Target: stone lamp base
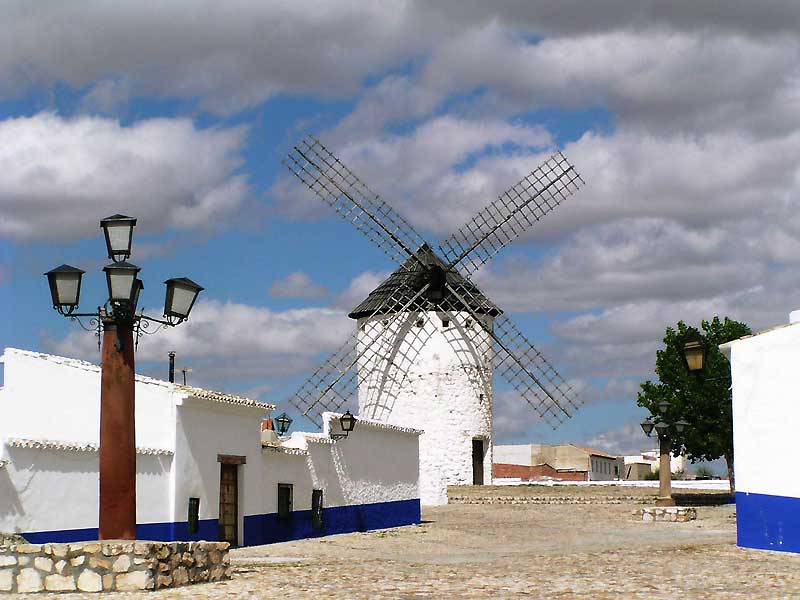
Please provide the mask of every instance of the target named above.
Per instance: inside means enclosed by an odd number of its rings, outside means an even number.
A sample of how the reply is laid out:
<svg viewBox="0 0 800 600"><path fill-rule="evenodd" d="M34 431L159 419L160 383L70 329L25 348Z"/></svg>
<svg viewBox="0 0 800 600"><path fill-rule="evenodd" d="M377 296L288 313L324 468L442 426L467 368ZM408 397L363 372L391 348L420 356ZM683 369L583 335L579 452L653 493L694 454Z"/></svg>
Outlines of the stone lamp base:
<svg viewBox="0 0 800 600"><path fill-rule="evenodd" d="M668 506L664 507L658 506L653 507L646 507L641 509L641 517L644 522L654 522L658 521L667 522L688 522L697 518L697 510L693 507L682 507Z"/></svg>

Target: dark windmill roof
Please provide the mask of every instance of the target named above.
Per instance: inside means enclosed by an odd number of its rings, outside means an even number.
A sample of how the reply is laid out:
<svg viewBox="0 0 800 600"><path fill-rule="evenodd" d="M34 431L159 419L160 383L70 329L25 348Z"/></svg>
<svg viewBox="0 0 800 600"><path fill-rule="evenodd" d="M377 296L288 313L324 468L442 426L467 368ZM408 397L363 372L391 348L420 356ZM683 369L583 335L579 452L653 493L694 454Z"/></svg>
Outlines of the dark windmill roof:
<svg viewBox="0 0 800 600"><path fill-rule="evenodd" d="M417 250L416 255L419 259L411 257L375 289L357 306L348 314L350 318L357 319L374 314L386 314L381 312L375 313L388 298L403 288L413 293L421 289L429 280L428 271L420 262L427 266L436 265L445 269L447 263L440 259L426 243ZM454 271L447 271L446 281L470 306L475 312L497 316L502 312L470 281ZM465 306L455 296L447 299L445 308L450 311L464 310ZM405 294L409 300L412 297Z"/></svg>

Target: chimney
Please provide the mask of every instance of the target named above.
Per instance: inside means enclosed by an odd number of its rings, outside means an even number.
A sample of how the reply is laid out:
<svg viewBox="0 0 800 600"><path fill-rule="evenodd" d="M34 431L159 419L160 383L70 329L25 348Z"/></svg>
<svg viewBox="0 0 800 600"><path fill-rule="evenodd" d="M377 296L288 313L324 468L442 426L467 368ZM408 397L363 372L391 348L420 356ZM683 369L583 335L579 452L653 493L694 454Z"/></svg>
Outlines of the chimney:
<svg viewBox="0 0 800 600"><path fill-rule="evenodd" d="M262 445L273 446L279 445L280 441L279 437L274 428L274 424L272 418L263 418L261 422L261 441Z"/></svg>
<svg viewBox="0 0 800 600"><path fill-rule="evenodd" d="M168 381L174 384L175 366L175 352L171 350L168 354L169 358L169 372Z"/></svg>

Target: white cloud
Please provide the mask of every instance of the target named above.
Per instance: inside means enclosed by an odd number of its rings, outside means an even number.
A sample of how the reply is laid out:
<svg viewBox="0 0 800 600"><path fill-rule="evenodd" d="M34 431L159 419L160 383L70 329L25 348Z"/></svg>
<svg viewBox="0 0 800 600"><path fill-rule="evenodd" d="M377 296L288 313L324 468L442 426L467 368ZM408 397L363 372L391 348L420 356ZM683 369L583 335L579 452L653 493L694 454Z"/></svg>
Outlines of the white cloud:
<svg viewBox="0 0 800 600"><path fill-rule="evenodd" d="M715 29L685 31L654 27L650 22L632 30L612 30L590 34L547 38L533 42L516 27L501 26L496 22L452 37L437 46L423 76L425 86L450 92L483 89L491 96L517 107L518 112L549 106L568 108L603 106L609 108L619 121L662 131L707 131L711 129L740 128L781 130L788 122L800 123L797 58L800 48L796 37L755 38ZM793 102L773 103L777 96Z"/></svg>
<svg viewBox="0 0 800 600"><path fill-rule="evenodd" d="M221 302L214 300L199 300L189 320L177 327L164 329L152 336L145 336L141 339L137 356L141 361L161 361L171 349L184 359L209 358L235 366L239 360L250 361L286 355L311 358L338 348L354 330L353 322L337 309L313 308L278 311L231 302ZM92 334L72 332L60 340L51 340L47 343L52 351L69 356L97 356L96 340Z"/></svg>
<svg viewBox="0 0 800 600"><path fill-rule="evenodd" d="M315 283L307 274L301 271L297 271L290 274L286 277L273 283L269 289L269 294L275 297L290 298L319 298L327 296L330 292L326 287Z"/></svg>
<svg viewBox="0 0 800 600"><path fill-rule="evenodd" d="M334 303L335 306L346 311L350 311L360 303L384 280L389 276L390 272L380 272L366 271L358 275L352 279L345 290L338 295Z"/></svg>
<svg viewBox="0 0 800 600"><path fill-rule="evenodd" d="M652 439L647 438L638 423L627 423L627 424L609 429L598 434L586 440L586 445L591 448L600 450L617 455L627 455L636 454L644 450L650 449L654 443Z"/></svg>
<svg viewBox="0 0 800 600"><path fill-rule="evenodd" d="M47 112L33 116L0 120L0 235L23 240L46 239L68 240L95 234L99 218L118 212L138 216L140 229L159 231L167 227L179 229L205 228L231 220L250 194L246 177L238 174L246 131L243 127L198 129L187 119L150 119L125 127L115 120L86 116L68 119Z"/></svg>

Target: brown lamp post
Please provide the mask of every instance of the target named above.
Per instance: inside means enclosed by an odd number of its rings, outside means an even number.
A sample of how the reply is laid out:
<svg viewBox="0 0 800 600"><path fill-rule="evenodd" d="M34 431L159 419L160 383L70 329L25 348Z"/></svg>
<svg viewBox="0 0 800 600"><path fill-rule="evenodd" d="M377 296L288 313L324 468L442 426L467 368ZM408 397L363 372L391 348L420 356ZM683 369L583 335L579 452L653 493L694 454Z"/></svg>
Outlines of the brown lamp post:
<svg viewBox="0 0 800 600"><path fill-rule="evenodd" d="M135 219L120 214L101 220L109 258L114 262L104 268L108 290L108 301L94 313L77 313L83 271L68 265L63 265L46 273L54 307L61 315L80 321L80 317L89 317L98 334L102 331L99 469L100 478L99 539L136 539L136 489L134 332L138 337L141 327L152 321L165 326L173 326L187 319L196 298L202 287L185 278L168 280L163 320L136 313L140 293L144 286L138 276L140 268L125 261L130 257Z"/></svg>
<svg viewBox="0 0 800 600"><path fill-rule="evenodd" d="M670 429L679 434L683 432L688 423L682 419L674 422L669 422L666 417L670 406L669 402L663 401L658 404L658 415L654 416L657 420L653 421L654 417L648 417L641 425L644 432L649 438L655 429L659 442L659 497L656 502L656 506L676 506L671 493L671 441Z"/></svg>

